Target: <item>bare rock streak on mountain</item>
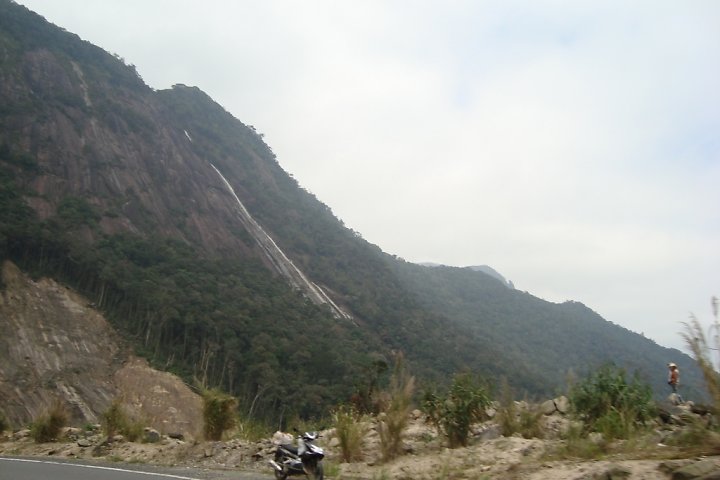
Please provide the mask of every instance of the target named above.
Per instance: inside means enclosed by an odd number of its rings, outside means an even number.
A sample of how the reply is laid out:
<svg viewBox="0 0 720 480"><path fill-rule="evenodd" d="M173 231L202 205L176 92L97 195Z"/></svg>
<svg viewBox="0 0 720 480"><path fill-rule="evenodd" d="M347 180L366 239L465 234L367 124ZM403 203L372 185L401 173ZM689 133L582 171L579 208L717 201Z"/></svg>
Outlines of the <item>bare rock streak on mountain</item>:
<svg viewBox="0 0 720 480"><path fill-rule="evenodd" d="M339 307L320 287L306 277L285 254L250 214L236 194L229 182L215 166L211 164L212 168L218 173L225 185L236 201L238 206L238 215L243 225L256 241L275 270L289 281L292 286L300 290L314 303L320 305L324 304L329 306L333 315L337 318L352 319L352 316Z"/></svg>

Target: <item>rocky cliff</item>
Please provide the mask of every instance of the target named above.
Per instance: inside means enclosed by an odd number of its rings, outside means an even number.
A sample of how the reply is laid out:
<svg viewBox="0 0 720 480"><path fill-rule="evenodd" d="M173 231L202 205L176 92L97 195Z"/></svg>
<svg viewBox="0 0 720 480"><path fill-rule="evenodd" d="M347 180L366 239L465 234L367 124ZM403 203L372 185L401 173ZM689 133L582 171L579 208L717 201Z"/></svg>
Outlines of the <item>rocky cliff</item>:
<svg viewBox="0 0 720 480"><path fill-rule="evenodd" d="M132 412L162 432L182 432L189 437L197 436L201 429L201 400L183 382L173 375L153 370L143 361L134 358L102 315L96 311L87 299L49 279L32 280L9 261L2 264L2 283L5 287L0 293L0 378L0 408L13 426L27 425L58 401L66 405L74 424L96 423L113 400L118 399Z"/></svg>

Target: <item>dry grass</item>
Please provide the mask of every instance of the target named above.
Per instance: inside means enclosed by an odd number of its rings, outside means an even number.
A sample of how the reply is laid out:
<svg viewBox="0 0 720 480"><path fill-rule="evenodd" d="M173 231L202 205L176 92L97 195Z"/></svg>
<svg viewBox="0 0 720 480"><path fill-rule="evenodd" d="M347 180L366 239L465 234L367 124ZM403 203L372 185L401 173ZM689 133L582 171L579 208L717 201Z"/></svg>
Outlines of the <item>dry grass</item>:
<svg viewBox="0 0 720 480"><path fill-rule="evenodd" d="M336 432L340 445L341 455L342 461L349 463L363 459L363 440L368 430L368 425L364 418L352 407L339 407L333 414L333 418Z"/></svg>
<svg viewBox="0 0 720 480"><path fill-rule="evenodd" d="M681 335L685 341L703 374L706 386L714 405L716 411L720 411L720 375L716 368L720 368L720 360L716 366L712 358L712 352L718 352L720 349L720 322L718 316L718 301L717 297L713 297L711 302L714 318L714 322L709 328L707 337L704 332L701 324L695 315L691 315L689 322L684 322L685 330ZM714 345L709 344L708 337L714 338Z"/></svg>
<svg viewBox="0 0 720 480"><path fill-rule="evenodd" d="M415 382L414 377L409 375L405 367L402 353L396 355L394 371L391 379L389 389L386 393L386 400L378 422L383 462L398 457L402 452L402 446L403 434L408 425L409 417L412 407L412 399L415 389Z"/></svg>
<svg viewBox="0 0 720 480"><path fill-rule="evenodd" d="M211 389L202 391L203 405L204 432L206 440L221 440L224 433L235 425L236 421L236 416L237 400L233 397L224 393L217 389Z"/></svg>
<svg viewBox="0 0 720 480"><path fill-rule="evenodd" d="M144 425L142 421L131 419L122 406L122 402L117 398L106 411L102 414L103 427L108 439L112 439L115 435L120 434L124 435L128 441L135 441L142 437L144 432Z"/></svg>
<svg viewBox="0 0 720 480"><path fill-rule="evenodd" d="M43 415L34 421L31 426L31 435L37 444L57 440L63 428L67 423L68 419L68 415L67 411L62 403L58 401L54 403L52 407Z"/></svg>

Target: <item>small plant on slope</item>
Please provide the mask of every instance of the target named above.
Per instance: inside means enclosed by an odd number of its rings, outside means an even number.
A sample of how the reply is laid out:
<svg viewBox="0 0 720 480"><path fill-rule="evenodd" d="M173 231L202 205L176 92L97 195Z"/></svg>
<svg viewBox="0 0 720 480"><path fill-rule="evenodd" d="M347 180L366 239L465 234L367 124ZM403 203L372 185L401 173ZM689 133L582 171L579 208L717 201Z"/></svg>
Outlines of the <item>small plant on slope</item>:
<svg viewBox="0 0 720 480"><path fill-rule="evenodd" d="M454 448L467 445L470 426L474 423L483 419L485 414L485 409L491 402L482 383L468 373L456 375L450 388L446 394L440 395L434 392L426 393L424 405L429 417L441 433L447 437L450 447Z"/></svg>
<svg viewBox="0 0 720 480"><path fill-rule="evenodd" d="M386 393L386 400L382 409L379 422L379 430L383 460L388 461L401 454L403 435L408 423L408 418L411 411L413 393L415 388L414 377L409 375L405 367L403 353L397 353L395 360L394 372L391 377L389 389Z"/></svg>
<svg viewBox="0 0 720 480"><path fill-rule="evenodd" d="M237 406L237 402L235 398L222 392L216 388L202 391L203 405L204 433L207 440L221 440L224 433L235 425L235 411Z"/></svg>
<svg viewBox="0 0 720 480"><path fill-rule="evenodd" d="M43 415L33 422L30 429L32 438L38 443L50 442L57 439L63 427L67 424L68 418L68 414L63 404L58 401Z"/></svg>
<svg viewBox="0 0 720 480"><path fill-rule="evenodd" d="M109 441L116 435L120 434L124 435L129 441L136 441L143 435L143 422L131 420L123 408L120 400L116 399L112 403L108 409L103 413L102 418L103 426Z"/></svg>
<svg viewBox="0 0 720 480"><path fill-rule="evenodd" d="M342 461L348 463L362 459L363 455L362 451L363 439L368 429L362 418L353 407L341 406L333 412L333 418L337 437L339 441Z"/></svg>

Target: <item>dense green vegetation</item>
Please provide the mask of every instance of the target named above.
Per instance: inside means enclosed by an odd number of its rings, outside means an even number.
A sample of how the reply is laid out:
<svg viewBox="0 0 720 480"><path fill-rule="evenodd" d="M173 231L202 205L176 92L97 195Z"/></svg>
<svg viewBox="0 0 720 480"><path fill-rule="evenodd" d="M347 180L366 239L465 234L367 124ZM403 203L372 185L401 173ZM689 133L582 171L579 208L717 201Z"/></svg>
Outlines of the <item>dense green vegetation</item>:
<svg viewBox="0 0 720 480"><path fill-rule="evenodd" d="M628 379L625 371L612 364L608 364L597 370L574 386L571 392L570 400L576 412L584 421L587 430L601 432L606 439L621 438L628 438L639 426L643 426L655 416L655 407L652 397L650 386L641 381L636 374L632 379Z"/></svg>
<svg viewBox="0 0 720 480"><path fill-rule="evenodd" d="M259 262L200 259L192 247L167 239L144 239L129 235L107 236L89 250L76 241L75 229L95 222L95 214L86 204L71 199L62 202L64 214L43 223L29 215L3 228L3 253L27 270L60 279L88 295L133 342L139 353L189 379L195 377L205 384L220 386L245 400L243 406L247 412L261 417L271 412L286 410L286 415L310 416L352 394L354 371L363 364L363 346L322 310L308 302L282 282L272 277ZM17 202L17 191L9 188L2 197Z"/></svg>
<svg viewBox="0 0 720 480"><path fill-rule="evenodd" d="M695 398L701 398L698 369L693 366L690 358L676 350L661 347L650 340L607 321L579 302L549 303L527 293L508 288L496 279L472 270L446 267L426 268L406 263L396 263L397 273L409 290L415 293L427 310L449 316L471 332L479 351L486 352L482 362L488 366L484 373L487 377L498 378L505 377L521 396L543 392L546 396L564 391L567 374L585 375L610 361L630 371L637 371L642 380L650 385L658 398L669 394L664 379L667 360L676 358L681 362L687 386Z"/></svg>

